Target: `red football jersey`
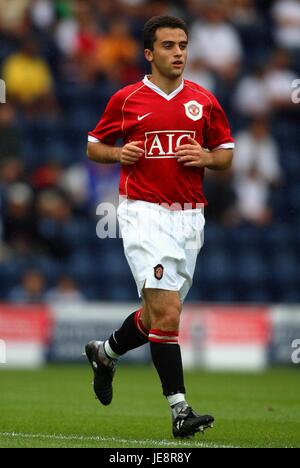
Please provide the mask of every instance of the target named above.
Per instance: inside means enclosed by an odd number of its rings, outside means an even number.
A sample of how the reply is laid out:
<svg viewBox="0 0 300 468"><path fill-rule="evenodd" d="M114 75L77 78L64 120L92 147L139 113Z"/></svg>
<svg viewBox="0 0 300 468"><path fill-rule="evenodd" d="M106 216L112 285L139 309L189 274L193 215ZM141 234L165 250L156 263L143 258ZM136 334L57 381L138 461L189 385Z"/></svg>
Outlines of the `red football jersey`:
<svg viewBox="0 0 300 468"><path fill-rule="evenodd" d="M95 143L100 140L103 144L114 145L118 139L122 138L125 144L131 141L143 141L145 153L135 165L122 165L119 194L130 199L141 200L154 203L175 204L191 204L194 208L197 203L207 203L202 188L204 169L185 166L177 161L175 154L175 147L189 143L187 138L190 134L202 147L210 149L223 148L234 148L234 143L227 119L223 110L215 97L208 91L196 84L185 79L175 91L168 95L150 81L147 76L141 82L125 87L112 96L101 119L94 130L89 133L89 141Z"/></svg>

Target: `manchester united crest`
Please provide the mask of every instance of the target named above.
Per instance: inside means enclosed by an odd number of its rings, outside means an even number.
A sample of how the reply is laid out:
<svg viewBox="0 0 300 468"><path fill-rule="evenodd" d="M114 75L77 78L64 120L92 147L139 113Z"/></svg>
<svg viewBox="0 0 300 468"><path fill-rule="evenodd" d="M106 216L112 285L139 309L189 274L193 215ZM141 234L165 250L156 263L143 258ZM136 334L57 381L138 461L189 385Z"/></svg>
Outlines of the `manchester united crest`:
<svg viewBox="0 0 300 468"><path fill-rule="evenodd" d="M196 101L191 101L185 104L184 105L186 114L191 120L196 121L201 119L203 115L203 105L200 104Z"/></svg>
<svg viewBox="0 0 300 468"><path fill-rule="evenodd" d="M157 280L161 280L163 276L164 270L164 269L163 265L159 264L155 267L154 268L154 275Z"/></svg>

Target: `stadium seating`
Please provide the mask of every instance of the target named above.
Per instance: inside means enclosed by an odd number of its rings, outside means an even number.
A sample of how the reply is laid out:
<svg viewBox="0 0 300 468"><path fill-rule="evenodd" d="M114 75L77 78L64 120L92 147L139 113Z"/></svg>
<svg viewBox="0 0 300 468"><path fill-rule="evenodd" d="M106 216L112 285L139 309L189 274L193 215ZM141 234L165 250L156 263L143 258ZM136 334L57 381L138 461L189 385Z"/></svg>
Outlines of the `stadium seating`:
<svg viewBox="0 0 300 468"><path fill-rule="evenodd" d="M215 221L207 221L205 233L205 243L197 263L193 287L188 296L189 301L237 302L244 301L253 303L272 302L300 302L300 169L299 158L300 130L299 106L288 112L274 112L270 121L272 134L279 146L282 175L281 185L272 192L273 221L268 225L263 227L247 224L229 227ZM61 242L69 247L63 256L55 255L32 246L32 251L26 254L11 250L10 255L0 260L0 300L7 300L13 287L19 284L23 273L32 268L40 270L45 277L49 288L53 287L62 273L69 273L77 282L78 286L88 300L137 300L136 287L124 255L121 240L99 240L95 234L96 221L94 202L97 198L96 190L86 202L89 208L74 209L69 222L64 225L60 233ZM64 62L54 43L51 30L36 32L39 37L42 55L49 62L53 74L55 95L59 110L54 117L46 111L38 117L28 115L17 107L16 125L21 133L21 156L24 163L27 180L30 184L32 172L48 162L58 162L65 169L79 162L88 164L85 156L87 132L94 127L109 98L116 89L126 83L118 83L115 75L108 79L100 76L90 82L78 79L69 72L67 79L62 71ZM221 79L217 80L217 95L225 108L234 131L242 130L247 124L247 118L237 113L232 102L232 94L240 79L251 72L256 65L266 61L275 47L273 26L268 7L260 5L270 2L255 2L260 22L233 24L240 37L245 52L237 82L226 82ZM2 34L0 30L0 68L5 59L20 47L17 36ZM300 72L299 50L291 51L293 71ZM136 36L141 27L137 19L132 18L132 34ZM103 180L100 175L98 185L109 186L110 180ZM6 189L0 183L0 191ZM144 72L144 63L139 68Z"/></svg>

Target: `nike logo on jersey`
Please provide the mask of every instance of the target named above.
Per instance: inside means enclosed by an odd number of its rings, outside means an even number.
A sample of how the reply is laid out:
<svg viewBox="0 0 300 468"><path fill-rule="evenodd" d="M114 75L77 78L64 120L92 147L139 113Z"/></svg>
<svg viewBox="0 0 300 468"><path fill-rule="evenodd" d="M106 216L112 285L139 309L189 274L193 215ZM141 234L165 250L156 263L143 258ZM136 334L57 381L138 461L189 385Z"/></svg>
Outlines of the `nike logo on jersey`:
<svg viewBox="0 0 300 468"><path fill-rule="evenodd" d="M141 121L142 120L151 114L153 113L151 112L144 115L140 116L137 117L138 122L139 121Z"/></svg>

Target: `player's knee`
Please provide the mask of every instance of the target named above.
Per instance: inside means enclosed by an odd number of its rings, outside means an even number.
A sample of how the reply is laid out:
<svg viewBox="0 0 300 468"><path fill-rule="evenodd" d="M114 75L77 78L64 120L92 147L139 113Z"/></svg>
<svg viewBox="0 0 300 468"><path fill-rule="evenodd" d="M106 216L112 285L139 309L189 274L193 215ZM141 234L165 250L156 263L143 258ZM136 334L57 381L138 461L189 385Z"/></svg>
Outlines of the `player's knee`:
<svg viewBox="0 0 300 468"><path fill-rule="evenodd" d="M141 315L141 320L144 327L148 330L150 330L151 326L151 321L149 312L147 307L144 303Z"/></svg>
<svg viewBox="0 0 300 468"><path fill-rule="evenodd" d="M168 307L151 308L151 328L153 328L165 331L174 331L179 329L180 315L180 308L173 306L166 306Z"/></svg>

